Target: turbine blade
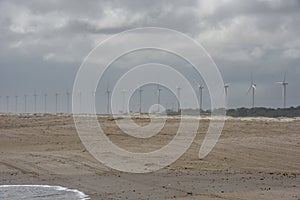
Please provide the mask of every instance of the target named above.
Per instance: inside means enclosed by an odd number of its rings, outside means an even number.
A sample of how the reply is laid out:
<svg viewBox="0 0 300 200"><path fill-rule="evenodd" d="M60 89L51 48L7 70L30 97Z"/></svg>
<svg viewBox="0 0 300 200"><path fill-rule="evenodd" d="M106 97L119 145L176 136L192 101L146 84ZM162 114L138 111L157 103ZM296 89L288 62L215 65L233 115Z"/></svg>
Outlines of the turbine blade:
<svg viewBox="0 0 300 200"><path fill-rule="evenodd" d="M287 70L286 72L285 70L284 76L283 83L285 83L286 79Z"/></svg>
<svg viewBox="0 0 300 200"><path fill-rule="evenodd" d="M251 85L248 90L246 94L248 95L252 88L252 85Z"/></svg>

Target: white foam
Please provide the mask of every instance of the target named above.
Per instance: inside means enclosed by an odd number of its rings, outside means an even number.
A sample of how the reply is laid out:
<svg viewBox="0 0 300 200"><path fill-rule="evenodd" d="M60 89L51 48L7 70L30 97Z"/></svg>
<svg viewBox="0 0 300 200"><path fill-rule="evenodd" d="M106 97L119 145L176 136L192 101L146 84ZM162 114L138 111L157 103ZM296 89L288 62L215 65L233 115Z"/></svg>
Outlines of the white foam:
<svg viewBox="0 0 300 200"><path fill-rule="evenodd" d="M69 192L75 194L75 195L78 199L79 200L87 200L91 199L87 195L80 191L75 189L70 189L63 187L59 186L41 185L0 185L0 190L1 192L1 188L18 188L16 187L23 188L42 188L53 189L55 191L62 191ZM21 193L20 195L22 195Z"/></svg>

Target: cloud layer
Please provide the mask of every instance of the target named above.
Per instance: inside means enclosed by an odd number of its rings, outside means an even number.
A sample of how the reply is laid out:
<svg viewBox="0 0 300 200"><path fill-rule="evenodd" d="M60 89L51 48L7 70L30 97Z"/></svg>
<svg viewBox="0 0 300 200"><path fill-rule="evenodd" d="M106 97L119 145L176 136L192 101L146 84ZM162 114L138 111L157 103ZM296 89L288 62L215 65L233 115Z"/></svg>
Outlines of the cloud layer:
<svg viewBox="0 0 300 200"><path fill-rule="evenodd" d="M220 68L225 82L231 83L230 92L230 107L249 105L250 97L245 95L251 78L251 73L258 85L257 96L257 105L262 106L280 106L281 87L273 84L282 79L284 72L288 70L287 76L289 84L288 93L288 105L300 105L300 65L300 0L256 0L250 1L242 0L212 0L208 1L180 0L156 0L152 1L142 0L125 1L118 0L88 1L70 0L62 1L56 0L44 2L33 0L24 1L2 0L0 3L0 96L29 93L35 89L39 91L47 90L51 91L71 88L77 69L84 58L95 45L112 35L133 28L151 26L170 28L184 33L195 39L205 47Z"/></svg>

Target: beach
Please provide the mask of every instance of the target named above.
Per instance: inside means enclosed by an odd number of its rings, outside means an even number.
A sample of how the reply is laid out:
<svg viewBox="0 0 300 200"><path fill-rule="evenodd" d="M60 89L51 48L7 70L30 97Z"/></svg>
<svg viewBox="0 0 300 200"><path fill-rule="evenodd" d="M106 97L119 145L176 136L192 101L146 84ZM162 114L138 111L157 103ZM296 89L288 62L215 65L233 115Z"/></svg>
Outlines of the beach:
<svg viewBox="0 0 300 200"><path fill-rule="evenodd" d="M72 115L38 115L11 115L1 114L0 119L0 185L54 185L82 191L93 199L206 199L210 200L227 199L287 199L300 200L300 118L226 118L224 129L217 144L207 157L203 159L198 159L198 153L209 124L209 119L201 118L197 136L188 151L174 163L156 172L141 174L135 174L120 172L109 168L97 161L83 146L76 131ZM115 120L108 116L99 116L98 120L112 142L123 148L133 151L145 151L152 151L167 144L176 132L180 120L175 117L168 118L164 127L160 133L154 137L142 140L127 136L115 125ZM135 117L136 124L145 125L150 121L146 118Z"/></svg>

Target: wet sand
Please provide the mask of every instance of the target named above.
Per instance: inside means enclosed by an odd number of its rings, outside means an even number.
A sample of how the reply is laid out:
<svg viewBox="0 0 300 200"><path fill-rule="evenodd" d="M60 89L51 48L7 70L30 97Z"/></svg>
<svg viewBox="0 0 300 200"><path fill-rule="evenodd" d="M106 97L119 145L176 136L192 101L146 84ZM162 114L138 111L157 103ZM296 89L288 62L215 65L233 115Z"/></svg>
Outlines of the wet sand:
<svg viewBox="0 0 300 200"><path fill-rule="evenodd" d="M208 126L209 119L202 119L197 136L191 147L179 160L167 167L154 173L142 174L131 174L119 172L108 168L93 158L84 148L76 132L72 117L64 115L0 115L0 185L33 184L58 185L73 189L78 189L94 199L204 199L212 200L223 199L291 199L300 200L300 119L238 118L228 118L219 141L211 153L203 160L198 160L198 152L203 138ZM100 117L99 121L104 127L110 139L121 147L133 151L140 151L141 146L144 151L154 150L166 144L174 135L178 126L178 119L170 118L160 134L144 141L127 136L120 131L110 117ZM147 124L148 119L135 119L138 124Z"/></svg>

